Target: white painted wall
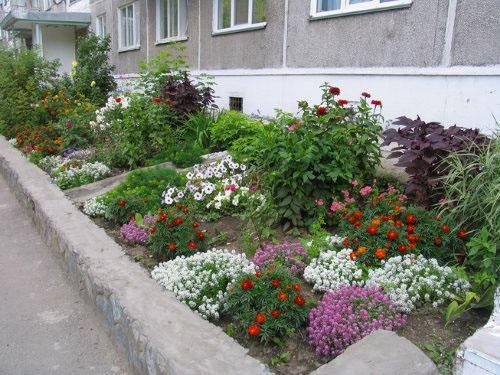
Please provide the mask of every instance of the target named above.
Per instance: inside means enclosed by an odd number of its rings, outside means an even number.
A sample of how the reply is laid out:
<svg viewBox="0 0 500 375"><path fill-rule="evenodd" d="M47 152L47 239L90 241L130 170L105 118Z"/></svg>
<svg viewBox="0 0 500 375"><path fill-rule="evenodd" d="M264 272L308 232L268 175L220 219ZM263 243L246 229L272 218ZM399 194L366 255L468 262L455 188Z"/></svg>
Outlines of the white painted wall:
<svg viewBox="0 0 500 375"><path fill-rule="evenodd" d="M70 12L90 12L89 1L90 0L80 0L72 4L71 5L69 0L67 2L67 11Z"/></svg>
<svg viewBox="0 0 500 375"><path fill-rule="evenodd" d="M213 75L217 84L215 91L219 107L229 107L229 96L240 96L244 98L244 112L272 116L276 107L296 113L298 100L306 100L311 104L319 103L321 95L319 86L325 82L341 88L340 98L356 101L362 91L370 92L373 99L380 99L383 103L382 113L387 121L403 115L410 117L420 116L424 121L438 121L449 127L454 124L466 127L477 127L487 133L492 133L495 128L494 116L500 122L500 66L479 68L469 68L465 67L421 69L411 68L336 69L326 70L300 69L206 71L202 72Z"/></svg>
<svg viewBox="0 0 500 375"><path fill-rule="evenodd" d="M72 69L72 61L75 60L75 45L76 41L75 28L76 27L72 26L41 25L43 53L43 56L48 59L53 60L57 59L60 61L61 65L60 71L64 73L69 73Z"/></svg>

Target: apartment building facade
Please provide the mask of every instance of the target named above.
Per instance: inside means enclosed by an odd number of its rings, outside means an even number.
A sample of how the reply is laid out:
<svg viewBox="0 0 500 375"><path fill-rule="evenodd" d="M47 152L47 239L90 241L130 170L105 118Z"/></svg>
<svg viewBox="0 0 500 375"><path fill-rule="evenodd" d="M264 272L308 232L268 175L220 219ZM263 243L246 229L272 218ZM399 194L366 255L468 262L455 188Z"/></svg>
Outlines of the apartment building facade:
<svg viewBox="0 0 500 375"><path fill-rule="evenodd" d="M112 46L111 59L116 68L117 78L122 82L136 77L139 62L151 59L160 51L172 49L172 42L183 44L185 56L194 74L207 73L215 77L218 104L225 108L236 102L244 112L269 116L278 108L295 112L298 99L313 103L319 102L319 86L325 82L341 87L344 100L357 101L360 92L367 91L383 102L383 114L388 121L401 115L414 116L419 115L426 120L481 128L491 133L495 128L495 119L500 119L500 0L170 0L66 0L65 11L72 9L91 13L91 30L100 35L110 34ZM62 0L39 0L49 2Z"/></svg>

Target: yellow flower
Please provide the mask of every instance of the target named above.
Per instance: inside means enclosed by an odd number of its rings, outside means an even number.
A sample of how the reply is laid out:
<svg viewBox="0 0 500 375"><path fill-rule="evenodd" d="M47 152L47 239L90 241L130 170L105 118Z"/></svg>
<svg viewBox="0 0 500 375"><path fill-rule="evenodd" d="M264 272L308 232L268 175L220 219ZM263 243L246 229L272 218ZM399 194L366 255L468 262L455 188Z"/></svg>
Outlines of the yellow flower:
<svg viewBox="0 0 500 375"><path fill-rule="evenodd" d="M76 67L78 64L76 60L73 60L72 63L72 67L75 68L76 68Z"/></svg>
<svg viewBox="0 0 500 375"><path fill-rule="evenodd" d="M92 81L90 85L91 87L95 87L96 86L96 82L94 81Z"/></svg>

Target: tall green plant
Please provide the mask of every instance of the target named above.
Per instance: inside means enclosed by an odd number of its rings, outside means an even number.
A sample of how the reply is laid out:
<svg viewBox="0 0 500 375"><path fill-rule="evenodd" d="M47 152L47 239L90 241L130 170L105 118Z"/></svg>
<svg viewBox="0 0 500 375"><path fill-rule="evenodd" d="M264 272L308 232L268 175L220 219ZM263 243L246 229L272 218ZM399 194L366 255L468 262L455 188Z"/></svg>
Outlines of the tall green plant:
<svg viewBox="0 0 500 375"><path fill-rule="evenodd" d="M109 63L110 41L110 36L103 38L92 34L78 39L78 46L76 54L76 58L77 64L74 70L74 89L76 94L86 98L96 105L102 106L105 104L110 93L116 89L116 83L113 76L114 66Z"/></svg>
<svg viewBox="0 0 500 375"><path fill-rule="evenodd" d="M449 222L454 222L470 231L476 231L485 227L494 241L498 242L500 238L500 142L497 135L492 141L481 146L471 144L467 150L452 153L442 162L447 173L443 180L445 197L440 206L441 215Z"/></svg>

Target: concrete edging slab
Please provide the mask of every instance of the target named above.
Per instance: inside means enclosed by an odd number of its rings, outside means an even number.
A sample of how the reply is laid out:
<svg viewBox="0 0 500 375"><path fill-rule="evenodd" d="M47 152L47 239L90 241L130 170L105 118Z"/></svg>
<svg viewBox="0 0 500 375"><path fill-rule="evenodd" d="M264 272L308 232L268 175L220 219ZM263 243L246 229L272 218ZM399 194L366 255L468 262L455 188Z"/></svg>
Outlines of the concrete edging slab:
<svg viewBox="0 0 500 375"><path fill-rule="evenodd" d="M73 280L82 286L90 300L102 314L114 342L127 356L132 368L139 374L268 374L269 370L265 365L248 355L246 350L217 327L204 320L157 285L140 266L131 262L119 246L101 229L75 207L55 185L51 184L48 175L33 165L6 141L4 137L0 137L0 172L5 178L10 188L32 219L35 226L51 249L64 260L64 264Z"/></svg>

